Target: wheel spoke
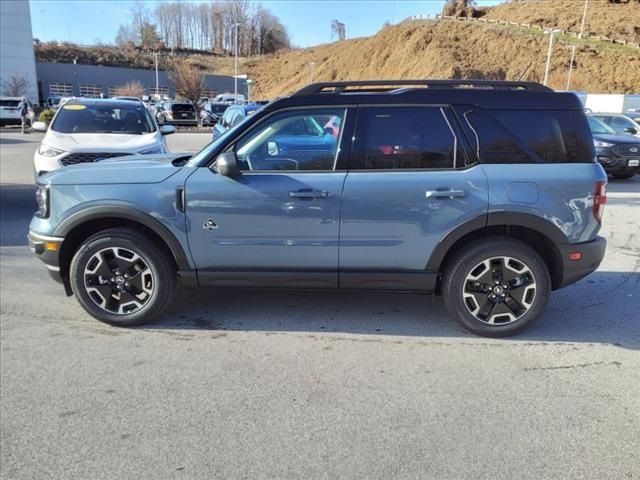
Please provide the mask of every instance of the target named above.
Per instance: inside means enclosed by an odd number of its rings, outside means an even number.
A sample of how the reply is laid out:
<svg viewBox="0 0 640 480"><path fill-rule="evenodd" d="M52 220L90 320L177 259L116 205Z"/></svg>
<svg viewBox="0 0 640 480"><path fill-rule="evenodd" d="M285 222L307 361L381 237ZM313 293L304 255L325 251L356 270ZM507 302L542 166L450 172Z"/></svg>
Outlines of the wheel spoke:
<svg viewBox="0 0 640 480"><path fill-rule="evenodd" d="M513 314L517 317L521 316L527 310L520 302L516 300L513 296L509 295L504 299L504 303Z"/></svg>
<svg viewBox="0 0 640 480"><path fill-rule="evenodd" d="M496 303L489 299L485 299L485 303L480 309L477 314L477 317L485 321L489 320L496 305Z"/></svg>

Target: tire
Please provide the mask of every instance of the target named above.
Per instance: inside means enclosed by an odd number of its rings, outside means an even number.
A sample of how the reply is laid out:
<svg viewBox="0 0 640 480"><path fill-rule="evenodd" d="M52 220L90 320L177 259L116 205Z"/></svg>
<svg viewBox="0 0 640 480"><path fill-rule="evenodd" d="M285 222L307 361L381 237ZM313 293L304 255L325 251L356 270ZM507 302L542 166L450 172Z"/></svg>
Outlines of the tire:
<svg viewBox="0 0 640 480"><path fill-rule="evenodd" d="M521 331L535 322L545 310L550 296L551 282L548 267L538 253L526 243L507 237L494 236L472 242L457 253L445 270L442 286L442 294L447 311L466 329L478 335L490 337L506 337Z"/></svg>
<svg viewBox="0 0 640 480"><path fill-rule="evenodd" d="M176 282L176 273L173 260L155 246L147 236L129 228L114 228L101 231L88 238L75 253L70 266L70 283L79 302L88 313L100 321L115 326L130 327L152 322L159 317L170 303Z"/></svg>
<svg viewBox="0 0 640 480"><path fill-rule="evenodd" d="M617 179L624 180L632 178L637 173L633 172L629 172L631 173L613 173L612 176Z"/></svg>

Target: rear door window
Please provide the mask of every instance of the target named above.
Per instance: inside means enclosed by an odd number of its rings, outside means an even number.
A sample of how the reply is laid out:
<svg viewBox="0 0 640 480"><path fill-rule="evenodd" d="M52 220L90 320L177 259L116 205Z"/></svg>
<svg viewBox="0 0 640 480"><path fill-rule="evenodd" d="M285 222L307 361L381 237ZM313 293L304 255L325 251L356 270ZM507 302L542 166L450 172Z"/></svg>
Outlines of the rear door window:
<svg viewBox="0 0 640 480"><path fill-rule="evenodd" d="M361 139L358 149L362 153L363 161L361 168L372 170L425 169L454 168L456 160L457 139L442 108L438 107L368 107L360 109L358 116L358 133L356 137Z"/></svg>

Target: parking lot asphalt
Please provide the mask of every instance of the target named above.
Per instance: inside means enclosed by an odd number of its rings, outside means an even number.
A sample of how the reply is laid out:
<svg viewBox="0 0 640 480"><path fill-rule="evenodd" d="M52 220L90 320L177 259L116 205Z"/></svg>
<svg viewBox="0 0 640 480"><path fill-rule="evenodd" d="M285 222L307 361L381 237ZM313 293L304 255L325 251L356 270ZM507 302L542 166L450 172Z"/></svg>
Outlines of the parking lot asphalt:
<svg viewBox="0 0 640 480"><path fill-rule="evenodd" d="M327 293L180 290L170 311L156 324L136 329L116 329L93 320L49 278L44 267L27 249L26 232L34 207L31 157L42 135L3 130L0 134L0 216L0 478L6 479L187 479L286 478L405 479L426 478L549 479L640 479L640 178L610 182L603 232L609 243L606 258L598 271L574 285L553 293L547 312L532 329L509 339L494 340L472 336L447 317L440 298L403 294ZM168 137L172 150L195 150L208 142L209 135L180 133Z"/></svg>

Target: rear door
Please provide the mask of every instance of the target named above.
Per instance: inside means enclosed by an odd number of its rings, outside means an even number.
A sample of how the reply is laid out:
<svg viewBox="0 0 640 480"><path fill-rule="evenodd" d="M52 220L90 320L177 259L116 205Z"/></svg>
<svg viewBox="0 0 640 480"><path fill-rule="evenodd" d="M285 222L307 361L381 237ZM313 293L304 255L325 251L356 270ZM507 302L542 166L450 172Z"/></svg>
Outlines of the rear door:
<svg viewBox="0 0 640 480"><path fill-rule="evenodd" d="M441 106L412 106L384 107L359 107L354 145L343 194L340 245L340 285L344 288L389 288L427 290L433 288L435 275L425 275L426 264L432 252L442 238L459 225L475 219L484 223L488 206L487 178L477 165L467 166L459 132L453 115L449 108Z"/></svg>

